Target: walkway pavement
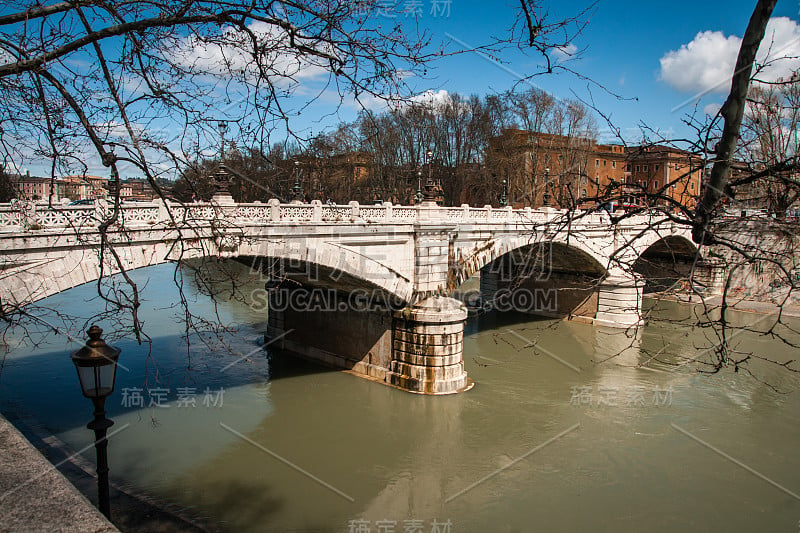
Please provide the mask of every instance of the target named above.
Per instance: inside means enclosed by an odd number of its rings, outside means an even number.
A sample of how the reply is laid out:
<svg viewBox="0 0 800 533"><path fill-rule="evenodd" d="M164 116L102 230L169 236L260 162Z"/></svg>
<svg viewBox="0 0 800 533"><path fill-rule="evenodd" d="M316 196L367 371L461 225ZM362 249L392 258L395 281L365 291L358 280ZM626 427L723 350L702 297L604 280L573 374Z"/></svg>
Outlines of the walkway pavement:
<svg viewBox="0 0 800 533"><path fill-rule="evenodd" d="M25 531L72 532L114 532L118 531L70 482L27 441L17 429L0 415L0 502L0 531L7 532Z"/></svg>
<svg viewBox="0 0 800 533"><path fill-rule="evenodd" d="M161 503L136 493L132 488L118 486L112 478L110 501L113 526L97 510L97 482L94 473L94 466L56 437L48 434L32 420L16 421L24 435L0 414L0 521L0 532L34 531L95 532L199 533L210 531L192 523L191 519L178 516L185 514L185 510L169 508ZM15 485L24 485L19 490L13 491ZM52 488L56 485L61 487L56 491Z"/></svg>

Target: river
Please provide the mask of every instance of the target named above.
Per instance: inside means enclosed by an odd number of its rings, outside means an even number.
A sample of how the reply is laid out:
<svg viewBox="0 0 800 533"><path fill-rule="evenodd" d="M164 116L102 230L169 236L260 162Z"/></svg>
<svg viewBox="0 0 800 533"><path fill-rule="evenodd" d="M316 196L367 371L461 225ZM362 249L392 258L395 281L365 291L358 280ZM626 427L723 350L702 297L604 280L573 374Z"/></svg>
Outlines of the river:
<svg viewBox="0 0 800 533"><path fill-rule="evenodd" d="M106 405L113 421L109 449L111 477L190 511L211 528L226 531L453 531L797 531L800 524L800 381L794 373L756 360L745 371L702 374L691 360L714 345L712 334L690 325L691 306L648 300L653 319L633 337L616 330L516 314L472 316L465 326L464 363L476 386L467 393L443 397L417 396L340 372L259 350L266 316L235 300L215 305L190 282L184 287L194 313L203 318L216 316L234 327L228 334L194 337L188 349L171 265L160 265L131 273L144 286L142 315L151 345L110 337L108 342L122 348L116 390ZM31 419L78 451L91 445L92 433L84 428L91 414L91 403L81 396L69 354L84 341L41 331L36 347L17 330L8 333L0 381L0 409L11 418ZM740 350L783 361L798 350L774 338L738 331L731 344ZM102 309L92 286L81 286L41 302L49 307L87 316ZM734 320L761 332L772 322L766 315L738 313ZM94 463L91 446L83 454ZM783 330L795 342L800 336Z"/></svg>

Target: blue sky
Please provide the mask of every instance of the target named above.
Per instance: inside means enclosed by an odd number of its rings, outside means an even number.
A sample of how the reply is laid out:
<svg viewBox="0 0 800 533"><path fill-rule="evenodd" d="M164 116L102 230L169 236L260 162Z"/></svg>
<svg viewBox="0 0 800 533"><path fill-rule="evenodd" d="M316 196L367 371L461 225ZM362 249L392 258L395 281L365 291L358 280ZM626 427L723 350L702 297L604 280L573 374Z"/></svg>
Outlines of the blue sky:
<svg viewBox="0 0 800 533"><path fill-rule="evenodd" d="M736 38L742 35L756 2L687 2L610 2L601 0L597 4L586 28L572 43L581 53L581 57L568 62L569 67L625 98L619 101L598 87L587 88L587 82L565 72L535 77L533 83L559 97L573 98L573 92L583 99L593 99L599 109L608 114L631 141L640 138L638 124L643 122L670 138L689 134L681 120L694 109L694 101L674 111L677 106L710 87L697 76L697 69L706 72L719 86L699 99L698 107L701 113L709 104L721 104L730 85L723 82L727 76L713 70L727 71L724 64L735 62ZM518 79L513 73L525 75L539 70L541 63L535 55L525 56L512 50L502 56L502 66L475 53L441 59L429 73L429 80L412 80L418 90L428 89L481 95L508 90ZM429 12L437 0L423 0L421 22L438 39L449 39L448 35L467 45L485 44L490 36L503 36L513 18L517 4L508 0L496 3L467 0L452 0L449 4L449 16L434 16ZM800 7L796 2L778 2L773 18L785 17L775 44L800 38L800 29L795 25ZM551 13L553 17L578 13L590 5L586 2L566 1L552 4ZM678 52L704 32L717 32L700 39L677 58L671 71L662 74L661 59L672 51ZM800 44L790 44L785 54L800 53ZM796 62L787 62L786 68L799 66ZM607 132L603 137L613 141Z"/></svg>
<svg viewBox="0 0 800 533"><path fill-rule="evenodd" d="M581 52L580 58L568 61L569 67L623 97L620 101L596 86L588 90L586 81L564 72L535 77L530 82L558 97L592 99L598 108L609 115L629 142L636 142L642 137L637 125L644 123L669 138L678 138L692 134L682 122L695 106L693 95L705 93L697 102L698 112L711 111L724 100L738 47L738 38L743 33L756 1L660 2L610 2L601 0L595 6L584 31L569 46ZM505 37L519 8L517 2L510 0L495 2L468 0L385 0L397 9L419 9L418 24L430 32L433 42L450 42L449 49L487 44L492 36ZM500 55L501 65L473 52L438 59L428 70L427 76L408 79L415 92L442 91L483 95L508 91L523 76L540 70L542 60L534 54L524 54L511 48ZM333 94L324 94L322 98L293 119L293 127L308 135L356 118L356 107L346 104L335 111ZM777 5L770 28L775 42L774 48L782 55L800 56L799 0L793 2L782 0ZM590 6L589 2L567 1L549 2L551 19L575 15ZM320 68L300 72L298 96L313 94L321 85ZM790 60L767 75L773 78L800 67L800 60ZM88 154L89 174L107 175L107 170ZM25 167L38 174L47 174L45 162L27 161ZM401 19L407 24L414 22L410 17L376 15L389 26ZM600 119L601 141L616 142ZM218 141L210 137L206 143L212 151ZM154 123L147 125L170 129L170 125ZM208 117L212 122L222 117Z"/></svg>
<svg viewBox="0 0 800 533"><path fill-rule="evenodd" d="M531 82L559 97L572 98L572 90L583 99L593 97L598 107L611 115L615 123L631 135L638 136L635 130L638 123L644 122L654 128L679 136L688 133L680 121L693 109L693 103L678 110L672 109L708 87L691 68L709 71L727 61L735 61L736 41L729 37L742 35L756 2L686 2L612 2L600 0L584 32L572 42L582 53L580 58L568 62L569 67L630 100L617 100L596 87L588 91L586 82L566 73L538 76ZM505 69L472 53L441 61L435 70L429 87L464 93L484 94L508 90L517 79L509 71L524 75L537 70L537 57L507 53ZM450 5L451 16L447 18L433 18L426 12L422 19L437 37L449 34L470 45L481 44L484 35L500 35L510 23L516 4L506 0L498 3L461 0L453 0ZM798 18L798 2L779 1L773 18L786 17L776 35L776 47L784 48L784 40L790 45L782 54L800 53L800 45L789 41L800 38L800 29L794 23ZM679 51L701 32L722 32L700 40L678 57L672 70L663 74L660 60L671 51ZM701 111L709 104L722 102L729 87L724 81L726 75L712 72L710 78L724 83L700 99L699 107ZM565 1L553 6L552 15L578 13L590 4L583 2ZM797 68L798 62L789 61L786 66ZM693 75L698 81L694 83L684 77ZM432 0L425 0L425 5L429 8Z"/></svg>

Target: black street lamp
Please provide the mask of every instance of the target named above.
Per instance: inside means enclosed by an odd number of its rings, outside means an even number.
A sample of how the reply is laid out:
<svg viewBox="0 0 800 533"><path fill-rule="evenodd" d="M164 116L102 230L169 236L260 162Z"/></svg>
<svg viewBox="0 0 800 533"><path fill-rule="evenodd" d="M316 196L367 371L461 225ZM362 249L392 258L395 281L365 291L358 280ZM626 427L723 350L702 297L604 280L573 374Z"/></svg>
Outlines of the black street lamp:
<svg viewBox="0 0 800 533"><path fill-rule="evenodd" d="M508 182L505 178L502 182L503 188L502 195L500 201L500 206L505 208L508 204Z"/></svg>
<svg viewBox="0 0 800 533"><path fill-rule="evenodd" d="M99 509L110 520L109 486L108 475L107 442L107 430L115 423L105 417L105 400L113 392L118 358L122 350L107 345L101 337L103 330L94 324L88 331L89 339L85 346L73 353L71 357L77 371L83 395L92 400L94 407L94 419L86 426L95 432L95 444L97 460L98 494Z"/></svg>
<svg viewBox="0 0 800 533"><path fill-rule="evenodd" d="M108 182L108 195L111 199L115 199L120 192L119 179L116 175L112 175Z"/></svg>
<svg viewBox="0 0 800 533"><path fill-rule="evenodd" d="M213 178L215 187L214 197L218 200L222 197L226 197L230 196L230 183L231 177L227 170L224 160L225 160L225 133L227 129L227 123L224 121L218 121L218 128L220 135L220 163L219 168Z"/></svg>
<svg viewBox="0 0 800 533"><path fill-rule="evenodd" d="M422 170L420 169L417 173L418 181L418 185L417 190L415 196L416 203L420 203L422 200L423 196L421 182Z"/></svg>

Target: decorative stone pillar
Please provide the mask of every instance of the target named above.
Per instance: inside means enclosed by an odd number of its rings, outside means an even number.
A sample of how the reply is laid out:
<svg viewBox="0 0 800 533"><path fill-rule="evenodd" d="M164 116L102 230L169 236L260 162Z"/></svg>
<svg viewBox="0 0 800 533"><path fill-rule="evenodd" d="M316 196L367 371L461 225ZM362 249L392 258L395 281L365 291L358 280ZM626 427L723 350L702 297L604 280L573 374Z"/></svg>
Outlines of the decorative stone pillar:
<svg viewBox="0 0 800 533"><path fill-rule="evenodd" d="M392 359L387 377L390 384L411 392L436 395L451 394L468 390L473 384L464 370L463 359L463 334L467 313L466 309L460 301L451 298L434 296L423 301L416 305L394 313L393 326L393 342Z"/></svg>
<svg viewBox="0 0 800 533"><path fill-rule="evenodd" d="M215 190L210 202L219 206L231 206L236 204L229 191L230 176L225 165L220 165L219 169L214 176Z"/></svg>
<svg viewBox="0 0 800 533"><path fill-rule="evenodd" d="M626 328L642 324L641 308L644 285L644 281L640 276L630 273L612 273L602 280L598 288L598 301L597 312L593 324L610 327Z"/></svg>

